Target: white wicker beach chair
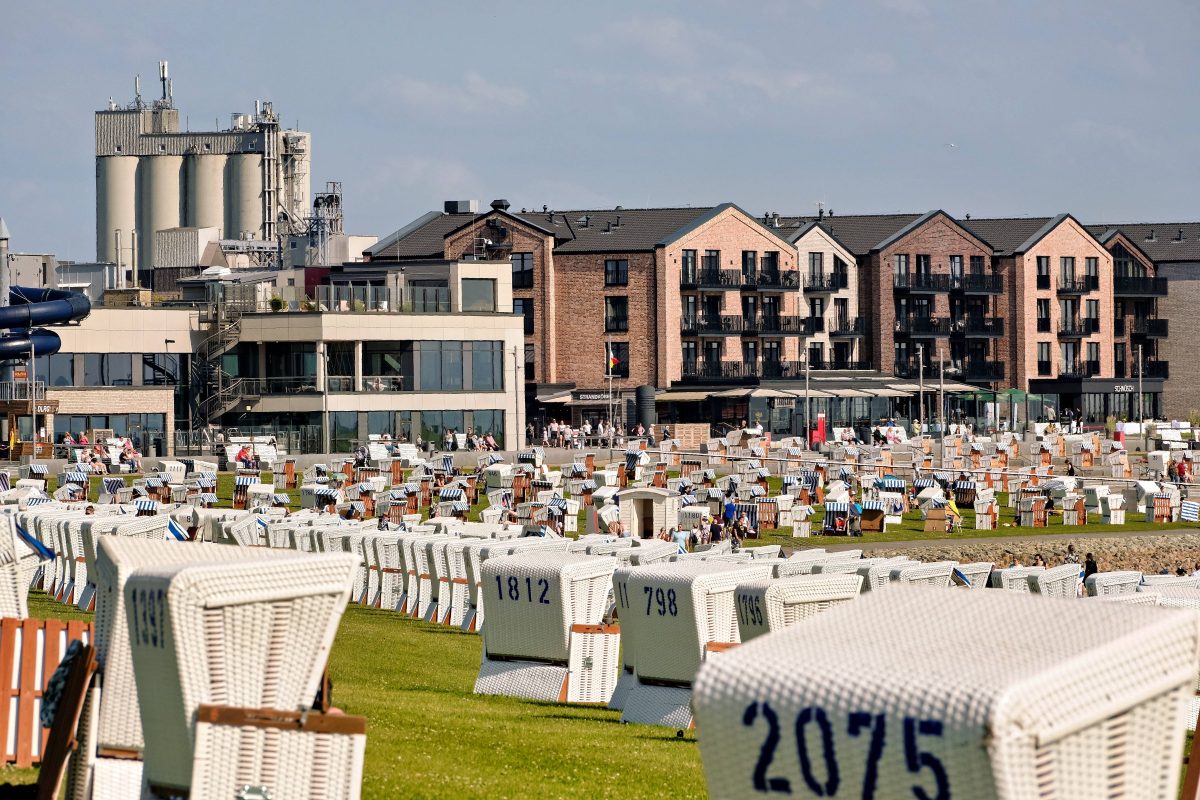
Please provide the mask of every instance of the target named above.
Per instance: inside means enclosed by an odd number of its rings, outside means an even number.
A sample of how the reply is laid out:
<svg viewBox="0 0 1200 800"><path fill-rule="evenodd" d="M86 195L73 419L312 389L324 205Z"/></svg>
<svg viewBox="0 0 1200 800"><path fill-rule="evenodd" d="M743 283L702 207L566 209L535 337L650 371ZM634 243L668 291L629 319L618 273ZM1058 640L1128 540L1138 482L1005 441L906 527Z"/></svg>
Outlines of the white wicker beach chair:
<svg viewBox="0 0 1200 800"><path fill-rule="evenodd" d="M622 630L626 632L626 663L632 667L638 680L625 697L621 721L669 726L682 729L689 728L693 720L690 708L691 684L698 669L708 655L740 641L734 605L734 591L739 583L770 578L772 567L768 564L703 561L684 561L633 568L625 582L623 596L617 598Z"/></svg>
<svg viewBox="0 0 1200 800"><path fill-rule="evenodd" d="M954 585L974 589L986 588L991 573L994 566L992 562L958 563L952 572L952 580Z"/></svg>
<svg viewBox="0 0 1200 800"><path fill-rule="evenodd" d="M694 704L709 795L723 798L764 796L770 792L807 797L858 795L894 798L1036 798L1175 798L1180 775L1186 702L1194 681L1200 637L1200 615L1090 603L1077 603L1066 616L1062 607L1002 592L961 592L949 603L945 592L913 587L908 591L867 595L788 630L753 641L705 665L696 680ZM1029 645L1029 631L1038 631L1036 646Z"/></svg>
<svg viewBox="0 0 1200 800"><path fill-rule="evenodd" d="M862 557L862 549L857 549L829 552L817 549L796 551L788 560L801 564L802 574L812 574L817 565L831 561L854 560Z"/></svg>
<svg viewBox="0 0 1200 800"><path fill-rule="evenodd" d="M171 519L165 515L134 517L127 515L83 516L66 521L67 530L73 534L71 540L82 548L82 564L77 555L75 574L71 582L76 589L78 607L83 610L93 610L96 591L93 574L96 566L98 541L104 535L130 537L152 541L166 541Z"/></svg>
<svg viewBox="0 0 1200 800"><path fill-rule="evenodd" d="M624 550L619 550L613 553L619 559L634 566L640 566L667 561L670 557L678 553L678 546L673 543L655 539L650 540L638 540L637 546Z"/></svg>
<svg viewBox="0 0 1200 800"><path fill-rule="evenodd" d="M404 550L405 568L407 573L406 582L408 601L407 613L416 618L423 618L433 601L434 582L429 562L428 552L425 545L431 541L447 538L444 534L433 534L423 533L401 539Z"/></svg>
<svg viewBox="0 0 1200 800"><path fill-rule="evenodd" d="M735 591L735 604L740 640L744 642L770 632L794 625L819 613L856 598L862 590L863 576L854 574L802 575L778 580L756 581L739 584Z"/></svg>
<svg viewBox="0 0 1200 800"><path fill-rule="evenodd" d="M854 569L840 569L838 564L827 564L822 566L820 574L835 574L841 572L855 572L865 578L862 589L865 592L881 588L887 583L891 581L893 571L900 568L918 565L920 562L904 557L892 557L890 558L877 558L863 559L857 562L850 562Z"/></svg>
<svg viewBox="0 0 1200 800"><path fill-rule="evenodd" d="M1123 595L1135 595L1142 578L1142 573L1135 571L1117 571L1113 572L1098 572L1087 577L1084 583L1088 596L1097 597L1107 597Z"/></svg>
<svg viewBox="0 0 1200 800"><path fill-rule="evenodd" d="M1161 587L1174 586L1200 588L1200 578L1193 577L1189 575L1184 576L1149 574L1143 574L1140 586L1152 587L1156 590Z"/></svg>
<svg viewBox="0 0 1200 800"><path fill-rule="evenodd" d="M0 618L9 618L24 619L28 617L28 605L29 575L22 569L21 558L26 547L20 541L11 515L0 515Z"/></svg>
<svg viewBox="0 0 1200 800"><path fill-rule="evenodd" d="M469 544L464 551L469 593L469 607L461 625L462 630L480 632L484 623L486 594L482 590L482 564L490 558L499 557L521 552L545 550L559 552L566 552L571 539L552 539L533 537L496 541L483 541Z"/></svg>
<svg viewBox="0 0 1200 800"><path fill-rule="evenodd" d="M1082 570L1078 564L1065 564L1060 566L1054 567L1030 575L1026 577L1030 593L1063 598L1078 598Z"/></svg>
<svg viewBox="0 0 1200 800"><path fill-rule="evenodd" d="M333 763L339 749L314 741L280 754L266 753L238 761L264 742L253 730L225 737L221 751L206 751L207 742L196 738L196 716L200 705L215 704L254 711L265 709L289 711L312 707L336 630L350 593L355 562L351 554L284 554L249 561L146 568L133 573L126 582L124 596L144 737L144 783L163 794L196 788L190 796L229 798L244 785L269 787L270 796L313 796L279 791L324 777L332 797L355 796L361 773L361 747L349 748L355 757ZM212 788L210 773L226 774L230 768L223 760L235 761L239 785ZM334 784L354 787L350 795L335 790Z"/></svg>
<svg viewBox="0 0 1200 800"><path fill-rule="evenodd" d="M474 691L478 694L494 694L554 702L607 703L615 686L619 663L619 631L603 623L612 576L618 562L614 558L570 553L533 551L486 560L482 566L482 593L488 595L488 623L483 631L483 658Z"/></svg>
<svg viewBox="0 0 1200 800"><path fill-rule="evenodd" d="M943 588L950 586L953 572L958 563L954 561L941 561L939 562L918 563L892 569L889 581L873 588L884 588L895 585L924 586Z"/></svg>
<svg viewBox="0 0 1200 800"><path fill-rule="evenodd" d="M370 541L374 550L379 582L378 607L399 612L404 592L404 570L401 554L402 548L400 535L384 533L372 536L364 537L364 541Z"/></svg>
<svg viewBox="0 0 1200 800"><path fill-rule="evenodd" d="M141 567L203 562L238 561L273 555L266 548L249 551L209 544L173 542L129 536L101 536L97 541L97 552L92 573L96 588L96 611L94 625L94 641L100 672L98 702L94 710L94 731L89 732L90 750L81 752L71 773L70 796L74 798L100 798L137 797L141 786L141 754L144 743L130 647L129 629L125 620L124 586L130 575Z"/></svg>
<svg viewBox="0 0 1200 800"><path fill-rule="evenodd" d="M995 569L991 572L989 580L994 588L999 588L1020 593L1030 593L1028 577L1040 571L1045 571L1045 567L1011 567L1003 569Z"/></svg>

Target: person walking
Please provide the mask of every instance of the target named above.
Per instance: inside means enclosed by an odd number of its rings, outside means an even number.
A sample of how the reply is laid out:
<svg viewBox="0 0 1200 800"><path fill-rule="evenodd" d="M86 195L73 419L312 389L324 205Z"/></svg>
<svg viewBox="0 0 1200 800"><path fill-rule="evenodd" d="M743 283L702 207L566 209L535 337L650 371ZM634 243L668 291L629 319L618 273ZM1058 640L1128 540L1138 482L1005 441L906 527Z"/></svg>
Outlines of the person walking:
<svg viewBox="0 0 1200 800"><path fill-rule="evenodd" d="M1098 572L1098 567L1094 557L1093 553L1089 552L1085 554L1084 571L1084 575L1085 579L1090 576Z"/></svg>

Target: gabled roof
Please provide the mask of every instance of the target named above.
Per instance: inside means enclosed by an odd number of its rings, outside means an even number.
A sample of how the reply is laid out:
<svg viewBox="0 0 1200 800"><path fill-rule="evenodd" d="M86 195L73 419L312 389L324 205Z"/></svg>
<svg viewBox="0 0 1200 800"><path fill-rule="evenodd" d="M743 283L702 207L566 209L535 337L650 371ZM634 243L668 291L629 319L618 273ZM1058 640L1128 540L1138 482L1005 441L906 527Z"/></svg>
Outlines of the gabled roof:
<svg viewBox="0 0 1200 800"><path fill-rule="evenodd" d="M774 229L765 225L755 217L736 204L727 202L716 206L692 220L663 238L656 246L667 246L709 223L726 211L732 209L737 211L767 234L777 239L785 246L790 246L791 242L782 236Z"/></svg>
<svg viewBox="0 0 1200 800"><path fill-rule="evenodd" d="M794 245L815 228L818 228L844 250L848 253L852 253L851 248L823 224L816 220L812 220L803 225L792 233L788 238L789 242Z"/></svg>
<svg viewBox="0 0 1200 800"><path fill-rule="evenodd" d="M1140 247L1136 241L1120 228L1109 228L1102 233L1097 238L1106 248L1110 247L1115 239L1120 238L1126 250L1149 266L1153 266L1153 261L1147 253ZM1096 226L1089 226L1089 230L1095 231Z"/></svg>
<svg viewBox="0 0 1200 800"><path fill-rule="evenodd" d="M944 218L973 238L990 247L990 242L968 228L964 227L960 222L942 210L936 208L921 215L908 224L875 245L871 250L883 250L901 240L905 237L939 216Z"/></svg>
<svg viewBox="0 0 1200 800"><path fill-rule="evenodd" d="M822 228L836 237L848 251L857 256L866 255L881 241L919 217L916 213L834 216L784 218L783 227L788 230L798 230L812 222L818 222Z"/></svg>
<svg viewBox="0 0 1200 800"><path fill-rule="evenodd" d="M1096 238L1092 232L1072 215L1064 212L1052 217L973 219L962 222L965 226L978 232L978 234L993 245L996 255L1011 255L1025 253L1034 248L1042 239L1068 220L1074 221L1087 235L1103 248L1103 242Z"/></svg>
<svg viewBox="0 0 1200 800"><path fill-rule="evenodd" d="M389 260L423 258L442 258L444 251L444 237L448 232L473 219L477 218L477 214L447 214L435 211L430 211L374 244L363 252L375 260Z"/></svg>
<svg viewBox="0 0 1200 800"><path fill-rule="evenodd" d="M463 215L467 217L461 224L445 233L443 239L468 227L477 221L495 215L503 217L521 225L532 228L546 235L555 235L555 231L531 221L528 215L521 216L513 214L501 209L491 209L486 212L474 215Z"/></svg>
<svg viewBox="0 0 1200 800"><path fill-rule="evenodd" d="M1200 262L1200 222L1184 222L1180 223L1129 223L1087 226L1092 233L1097 235L1113 230L1121 232L1151 260L1156 263L1179 262Z"/></svg>
<svg viewBox="0 0 1200 800"><path fill-rule="evenodd" d="M591 253L651 251L662 242L697 219L711 213L713 207L670 208L583 210L552 212L557 229L564 231L556 247L555 253ZM546 213L534 213L530 217L546 219Z"/></svg>

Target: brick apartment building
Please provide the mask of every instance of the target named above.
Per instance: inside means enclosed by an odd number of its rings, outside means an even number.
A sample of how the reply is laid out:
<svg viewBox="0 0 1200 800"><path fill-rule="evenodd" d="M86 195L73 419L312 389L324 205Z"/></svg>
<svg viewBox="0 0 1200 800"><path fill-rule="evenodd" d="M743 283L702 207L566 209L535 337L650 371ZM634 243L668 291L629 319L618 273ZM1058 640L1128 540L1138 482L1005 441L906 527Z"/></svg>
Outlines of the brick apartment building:
<svg viewBox="0 0 1200 800"><path fill-rule="evenodd" d="M615 359L611 389L619 402L632 401L637 385L665 387L675 382L798 374L806 323L795 248L769 220L760 221L730 203L708 208L680 208L513 212L506 201L496 200L486 212L469 211L461 204L448 203L446 211L426 214L375 245L364 254L373 262L399 263L446 258L511 258L515 312L524 315L527 396L534 408L547 404L549 414L567 416L579 408L604 417L609 389L608 354Z"/></svg>

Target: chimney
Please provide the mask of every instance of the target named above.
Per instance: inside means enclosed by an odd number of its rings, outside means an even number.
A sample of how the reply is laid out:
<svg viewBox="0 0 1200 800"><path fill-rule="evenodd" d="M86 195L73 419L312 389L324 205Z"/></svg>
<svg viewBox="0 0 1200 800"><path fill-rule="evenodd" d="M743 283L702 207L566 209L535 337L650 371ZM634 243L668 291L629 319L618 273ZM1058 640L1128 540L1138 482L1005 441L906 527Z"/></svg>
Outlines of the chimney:
<svg viewBox="0 0 1200 800"><path fill-rule="evenodd" d="M818 203L818 220L824 219L824 208Z"/></svg>
<svg viewBox="0 0 1200 800"><path fill-rule="evenodd" d="M617 215L613 228L619 228L621 225L621 216Z"/></svg>
<svg viewBox="0 0 1200 800"><path fill-rule="evenodd" d="M585 214L582 219L581 227L585 228L589 227L590 219L590 215Z"/></svg>
<svg viewBox="0 0 1200 800"><path fill-rule="evenodd" d="M604 230L604 233L611 233L613 229L613 225L611 221L607 223Z"/></svg>

